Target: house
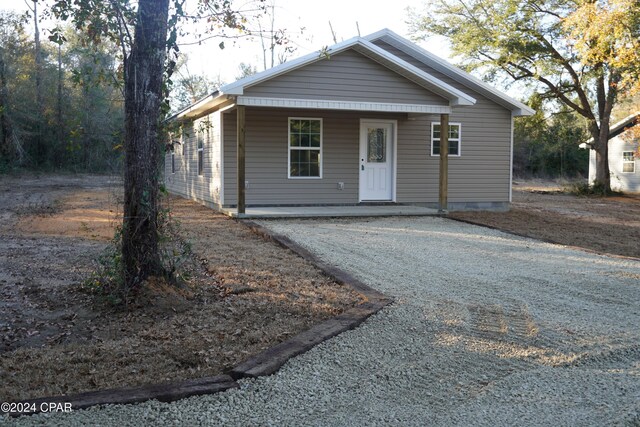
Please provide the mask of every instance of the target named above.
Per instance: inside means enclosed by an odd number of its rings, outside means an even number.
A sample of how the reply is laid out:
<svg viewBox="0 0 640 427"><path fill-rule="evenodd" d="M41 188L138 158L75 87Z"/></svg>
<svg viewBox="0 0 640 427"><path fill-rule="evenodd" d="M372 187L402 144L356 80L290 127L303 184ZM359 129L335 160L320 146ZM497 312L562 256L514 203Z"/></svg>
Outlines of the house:
<svg viewBox="0 0 640 427"><path fill-rule="evenodd" d="M637 157L639 140L636 138L631 138L630 129L639 124L640 118L640 111L629 116L612 126L610 130L608 150L608 155L611 178L610 177L611 188L616 191L640 193L640 162ZM589 163L589 183L593 185L596 175L596 154L594 150L590 150ZM581 144L581 148L586 148L587 144Z"/></svg>
<svg viewBox="0 0 640 427"><path fill-rule="evenodd" d="M379 203L407 204L448 209L507 209L511 200L513 129L514 117L533 114L531 109L389 30L385 29L365 37L356 37L227 85L171 117L183 125L181 134L172 138L181 144L166 154L165 183L168 191L243 217L247 208L270 206L337 206ZM446 155L440 156L442 145L449 146ZM448 132L440 132L444 122Z"/></svg>

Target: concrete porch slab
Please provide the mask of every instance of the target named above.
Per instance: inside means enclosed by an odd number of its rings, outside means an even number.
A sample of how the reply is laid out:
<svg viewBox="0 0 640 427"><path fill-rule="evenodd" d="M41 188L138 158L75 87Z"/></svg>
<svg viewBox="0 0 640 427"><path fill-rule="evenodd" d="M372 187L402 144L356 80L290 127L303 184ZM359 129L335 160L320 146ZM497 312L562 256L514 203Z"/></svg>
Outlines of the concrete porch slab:
<svg viewBox="0 0 640 427"><path fill-rule="evenodd" d="M423 216L438 215L439 213L437 209L411 205L355 205L353 206L302 206L280 207L252 207L246 208L245 214L238 215L236 208L223 208L221 212L231 217L236 218L267 219L270 218L304 218L327 217L369 217L392 216Z"/></svg>

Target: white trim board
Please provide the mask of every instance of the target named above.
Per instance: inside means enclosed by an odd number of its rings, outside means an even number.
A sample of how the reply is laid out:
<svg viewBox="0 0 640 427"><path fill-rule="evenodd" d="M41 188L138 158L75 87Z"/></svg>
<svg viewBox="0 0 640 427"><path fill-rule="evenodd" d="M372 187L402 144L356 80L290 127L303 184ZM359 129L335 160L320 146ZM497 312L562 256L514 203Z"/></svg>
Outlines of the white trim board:
<svg viewBox="0 0 640 427"><path fill-rule="evenodd" d="M399 113L438 114L451 114L451 107L447 106L412 104L384 103L350 101L318 100L283 98L255 97L242 96L238 96L236 102L237 105L260 107L292 108L301 109L316 109L339 110L364 111Z"/></svg>

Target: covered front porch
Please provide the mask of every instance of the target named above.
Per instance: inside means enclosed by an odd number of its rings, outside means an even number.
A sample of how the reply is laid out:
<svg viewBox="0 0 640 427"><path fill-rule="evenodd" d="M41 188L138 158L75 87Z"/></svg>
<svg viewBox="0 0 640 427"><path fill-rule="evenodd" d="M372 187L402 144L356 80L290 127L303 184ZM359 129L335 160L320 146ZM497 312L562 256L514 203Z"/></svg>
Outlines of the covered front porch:
<svg viewBox="0 0 640 427"><path fill-rule="evenodd" d="M434 210L419 206L424 202L437 203L441 213L448 208L448 150L439 156L430 171L436 171L437 182L429 188L432 197L410 196L396 198L397 184L396 173L401 174L405 182L418 179L412 172L407 173L402 169L413 154L407 144L411 144L433 165L434 161L429 158L429 130L415 126L412 139L398 139L398 123L406 127L420 122L415 119L426 117L426 111L421 114L396 113L389 106L370 111L363 106L359 110L289 109L254 109L250 119L248 113L251 108L233 103L227 109L225 149L227 160L235 161L226 163L225 177L226 191L222 211L234 217L301 217L417 215L432 215ZM315 117L303 120L320 122L317 127L321 130L319 156L318 176L293 176L291 162L287 158L285 142L291 137L286 134L292 116ZM387 193L378 198L362 191L366 184L363 178L372 166L387 166ZM386 147L387 155L381 155L383 162L368 159L367 148L371 146L370 129L384 132L382 147ZM450 107L438 107L438 114L430 114L441 126L448 128ZM440 144L448 147L448 133L444 132L440 137ZM287 177L287 161L291 169ZM426 163L419 168L427 170ZM429 109L437 109L432 106L424 106ZM402 156L402 165L397 161ZM433 198L434 191L439 198ZM235 133L229 132L234 127Z"/></svg>
<svg viewBox="0 0 640 427"><path fill-rule="evenodd" d="M441 214L438 209L414 205L394 204L371 205L367 204L359 204L357 205L327 206L280 206L258 207L245 207L244 212L238 213L237 208L222 208L221 212L233 218L246 219L305 218L338 217L373 217L396 216L429 216Z"/></svg>

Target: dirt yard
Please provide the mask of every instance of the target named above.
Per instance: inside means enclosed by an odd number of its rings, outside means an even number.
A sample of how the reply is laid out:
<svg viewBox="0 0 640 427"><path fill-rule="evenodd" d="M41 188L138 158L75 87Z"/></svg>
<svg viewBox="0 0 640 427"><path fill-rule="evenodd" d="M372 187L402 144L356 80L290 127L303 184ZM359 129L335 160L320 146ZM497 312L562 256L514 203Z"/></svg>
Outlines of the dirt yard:
<svg viewBox="0 0 640 427"><path fill-rule="evenodd" d="M113 235L119 217L121 201L120 182L108 176L29 176L0 178L0 401L14 401L28 398L187 379L219 374L260 352L361 301L361 296L333 282L296 255L257 237L242 225L195 203L175 197L168 201L182 237L191 243L193 254L183 265L189 277L185 288L177 290L161 287L146 295L142 306L127 310L114 308L81 285L91 274Z"/></svg>
<svg viewBox="0 0 640 427"><path fill-rule="evenodd" d="M451 213L450 217L511 232L522 235L569 246L573 246L601 253L640 258L640 195L634 195L604 198L600 197L579 197L564 192L563 186L552 182L536 181L519 182L515 181L513 189L513 203L510 211L506 213L482 212Z"/></svg>

